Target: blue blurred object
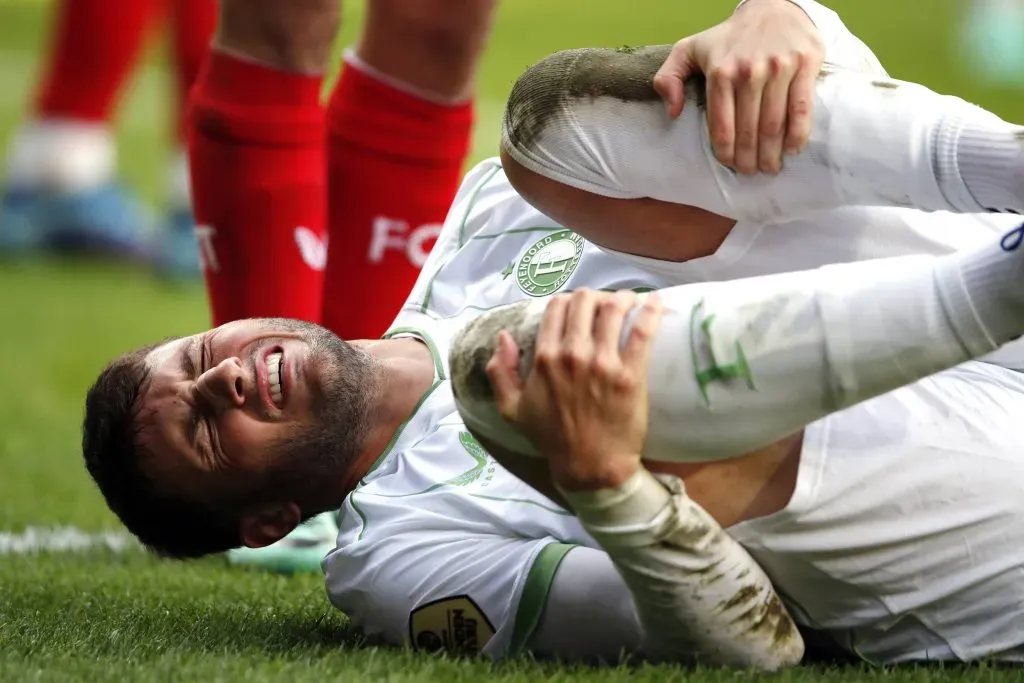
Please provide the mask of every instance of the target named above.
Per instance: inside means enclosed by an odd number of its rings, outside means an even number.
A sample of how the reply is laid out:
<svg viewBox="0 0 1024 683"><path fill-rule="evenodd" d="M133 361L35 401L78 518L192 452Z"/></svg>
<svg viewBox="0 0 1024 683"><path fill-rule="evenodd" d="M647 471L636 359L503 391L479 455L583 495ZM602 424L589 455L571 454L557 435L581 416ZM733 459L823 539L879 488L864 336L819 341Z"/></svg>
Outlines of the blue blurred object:
<svg viewBox="0 0 1024 683"><path fill-rule="evenodd" d="M967 15L961 25L961 38L969 60L982 81L995 85L1024 86L1024 0L970 0L966 9Z"/></svg>
<svg viewBox="0 0 1024 683"><path fill-rule="evenodd" d="M0 255L8 256L43 250L65 253L97 255L132 261L148 260L145 236L152 223L151 214L140 200L118 183L108 183L91 190L72 193L8 190L0 201Z"/></svg>
<svg viewBox="0 0 1024 683"><path fill-rule="evenodd" d="M20 255L38 250L43 245L44 237L41 227L33 225L32 211L36 201L36 194L11 189L5 192L0 201L0 256Z"/></svg>
<svg viewBox="0 0 1024 683"><path fill-rule="evenodd" d="M192 212L186 209L169 211L162 230L156 236L155 255L158 271L163 277L176 280L199 279L202 275L198 246L195 234L195 222Z"/></svg>

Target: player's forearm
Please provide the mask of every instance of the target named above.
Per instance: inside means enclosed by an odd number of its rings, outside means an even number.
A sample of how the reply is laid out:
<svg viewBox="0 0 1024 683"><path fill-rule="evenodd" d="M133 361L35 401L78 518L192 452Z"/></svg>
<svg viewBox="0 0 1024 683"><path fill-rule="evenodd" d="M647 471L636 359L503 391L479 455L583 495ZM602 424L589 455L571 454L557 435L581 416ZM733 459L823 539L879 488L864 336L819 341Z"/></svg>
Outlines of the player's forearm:
<svg viewBox="0 0 1024 683"><path fill-rule="evenodd" d="M606 551L630 591L643 633L643 653L652 659L775 670L798 663L803 656L803 640L760 566L702 509L687 497L679 479L665 478L663 484L642 469L624 484L613 489L564 493L584 526Z"/></svg>
<svg viewBox="0 0 1024 683"><path fill-rule="evenodd" d="M535 193L521 181L531 177L605 197L621 199L650 198L664 202L697 207L728 218L761 222L781 222L846 205L895 206L978 213L991 208L1024 212L1024 155L1018 139L1023 131L955 97L939 95L921 86L846 70L828 71L815 85L811 136L803 153L785 158L782 172L773 176L741 176L714 160L707 129L702 80L690 79L685 107L677 119L669 119L650 81L669 51L668 45L626 51L605 49L574 50L556 54L530 68L515 85L509 99L503 124L502 151L529 174L508 174L514 186L532 203ZM567 225L587 235L585 223ZM538 204L538 209L551 213L556 207Z"/></svg>

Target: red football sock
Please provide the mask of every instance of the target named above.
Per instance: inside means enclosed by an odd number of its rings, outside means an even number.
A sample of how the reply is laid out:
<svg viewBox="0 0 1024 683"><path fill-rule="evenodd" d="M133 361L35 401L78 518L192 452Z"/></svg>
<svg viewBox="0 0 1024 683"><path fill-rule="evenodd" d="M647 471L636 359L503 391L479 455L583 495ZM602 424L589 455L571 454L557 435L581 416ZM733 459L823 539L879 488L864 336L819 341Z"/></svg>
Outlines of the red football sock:
<svg viewBox="0 0 1024 683"><path fill-rule="evenodd" d="M458 186L470 142L473 119L472 102L456 105L437 104L395 88L348 62L333 92L328 111L328 261L325 275L323 324L345 339L376 338L383 334L401 308L439 231Z"/></svg>
<svg viewBox="0 0 1024 683"><path fill-rule="evenodd" d="M320 103L321 78L275 70L212 50L191 93L188 146L192 193L199 243L215 325L246 317L279 316L316 321L320 315L323 264L326 256L322 241L325 209L324 111Z"/></svg>
<svg viewBox="0 0 1024 683"><path fill-rule="evenodd" d="M56 7L48 61L37 98L36 115L42 118L56 118L100 122L109 120L116 99L128 75L138 60L149 26L157 17L162 5L158 0L61 0Z"/></svg>
<svg viewBox="0 0 1024 683"><path fill-rule="evenodd" d="M178 124L180 139L184 143L187 133L185 123L185 109L190 91L197 78L202 61L208 50L217 19L217 0L172 0L171 17L172 15L171 35L172 55L174 60L178 110Z"/></svg>

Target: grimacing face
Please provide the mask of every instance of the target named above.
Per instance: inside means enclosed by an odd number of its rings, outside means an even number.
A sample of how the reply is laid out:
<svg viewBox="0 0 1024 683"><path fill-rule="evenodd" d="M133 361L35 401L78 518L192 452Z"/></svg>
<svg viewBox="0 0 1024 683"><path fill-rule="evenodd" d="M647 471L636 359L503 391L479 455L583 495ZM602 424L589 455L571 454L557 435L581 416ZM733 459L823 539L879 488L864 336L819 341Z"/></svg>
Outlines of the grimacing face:
<svg viewBox="0 0 1024 683"><path fill-rule="evenodd" d="M150 379L139 400L136 422L139 442L150 455L143 467L148 476L179 494L199 502L218 501L240 505L257 504L269 499L294 500L317 476L333 473L357 451L365 433L373 364L368 354L347 344L321 326L294 320L269 318L235 321L209 331L163 344L147 354Z"/></svg>

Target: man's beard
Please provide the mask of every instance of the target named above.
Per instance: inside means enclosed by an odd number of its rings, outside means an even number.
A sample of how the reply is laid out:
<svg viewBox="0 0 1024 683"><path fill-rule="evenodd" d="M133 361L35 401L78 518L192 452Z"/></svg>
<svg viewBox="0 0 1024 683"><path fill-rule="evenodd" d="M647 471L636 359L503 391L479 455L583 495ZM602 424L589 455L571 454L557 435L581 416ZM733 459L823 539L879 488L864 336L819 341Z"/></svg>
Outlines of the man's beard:
<svg viewBox="0 0 1024 683"><path fill-rule="evenodd" d="M314 324L295 320L275 319L267 322L275 329L301 333L310 346L307 362L316 362L320 391L314 395L313 420L270 446L269 468L262 477L261 498L274 500L289 499L303 501L327 491L340 489L357 459L369 430L369 411L376 389L373 358L363 351L352 346L324 328Z"/></svg>

